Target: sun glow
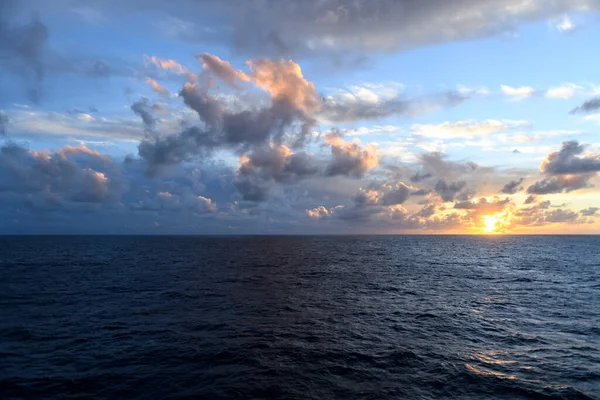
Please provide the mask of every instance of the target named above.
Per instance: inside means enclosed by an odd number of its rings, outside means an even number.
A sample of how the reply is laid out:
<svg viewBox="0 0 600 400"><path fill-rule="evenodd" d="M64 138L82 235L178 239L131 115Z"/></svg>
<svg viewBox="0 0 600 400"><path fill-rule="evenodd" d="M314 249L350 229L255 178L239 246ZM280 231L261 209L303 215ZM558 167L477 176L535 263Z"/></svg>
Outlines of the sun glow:
<svg viewBox="0 0 600 400"><path fill-rule="evenodd" d="M494 215L483 216L484 224L484 232L487 233L495 233L497 229L497 226L499 221L498 216Z"/></svg>

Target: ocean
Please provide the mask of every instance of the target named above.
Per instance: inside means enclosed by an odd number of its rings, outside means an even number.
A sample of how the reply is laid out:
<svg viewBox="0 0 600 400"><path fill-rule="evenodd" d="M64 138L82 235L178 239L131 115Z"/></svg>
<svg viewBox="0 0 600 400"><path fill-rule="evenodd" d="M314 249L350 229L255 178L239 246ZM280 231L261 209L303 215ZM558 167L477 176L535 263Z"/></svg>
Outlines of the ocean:
<svg viewBox="0 0 600 400"><path fill-rule="evenodd" d="M242 236L238 237L146 236L62 236L0 237L0 399L132 398L139 399L183 398L230 399L600 399L600 236L493 236Z"/></svg>

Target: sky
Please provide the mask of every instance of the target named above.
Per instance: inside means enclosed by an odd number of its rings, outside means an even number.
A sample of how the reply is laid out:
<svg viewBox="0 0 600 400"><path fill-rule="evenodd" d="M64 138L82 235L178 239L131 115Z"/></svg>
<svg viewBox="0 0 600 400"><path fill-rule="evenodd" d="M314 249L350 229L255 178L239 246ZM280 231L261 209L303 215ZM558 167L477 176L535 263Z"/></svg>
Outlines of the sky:
<svg viewBox="0 0 600 400"><path fill-rule="evenodd" d="M0 11L0 234L485 234L600 233L600 79L598 75L600 32L600 0L247 0L104 0L1 0Z"/></svg>

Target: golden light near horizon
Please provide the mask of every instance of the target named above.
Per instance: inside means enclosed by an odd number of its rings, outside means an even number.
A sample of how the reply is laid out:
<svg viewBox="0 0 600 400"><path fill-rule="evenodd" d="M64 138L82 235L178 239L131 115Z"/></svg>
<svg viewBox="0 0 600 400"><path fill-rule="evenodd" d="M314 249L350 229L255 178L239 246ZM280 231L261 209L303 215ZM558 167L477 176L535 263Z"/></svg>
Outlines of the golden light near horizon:
<svg viewBox="0 0 600 400"><path fill-rule="evenodd" d="M487 233L497 233L496 231L499 220L497 215L488 215L483 217L484 227L484 232Z"/></svg>

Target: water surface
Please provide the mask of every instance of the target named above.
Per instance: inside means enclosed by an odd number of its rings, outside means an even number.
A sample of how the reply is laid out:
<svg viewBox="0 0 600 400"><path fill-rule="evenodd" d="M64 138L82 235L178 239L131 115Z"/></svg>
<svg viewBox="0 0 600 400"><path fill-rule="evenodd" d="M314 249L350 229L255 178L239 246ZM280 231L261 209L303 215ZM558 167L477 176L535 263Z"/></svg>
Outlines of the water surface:
<svg viewBox="0 0 600 400"><path fill-rule="evenodd" d="M383 399L390 398L516 399L521 398L600 399L600 236L379 236L310 237L89 237L0 237L0 391L2 398L244 398L318 399L339 398Z"/></svg>

